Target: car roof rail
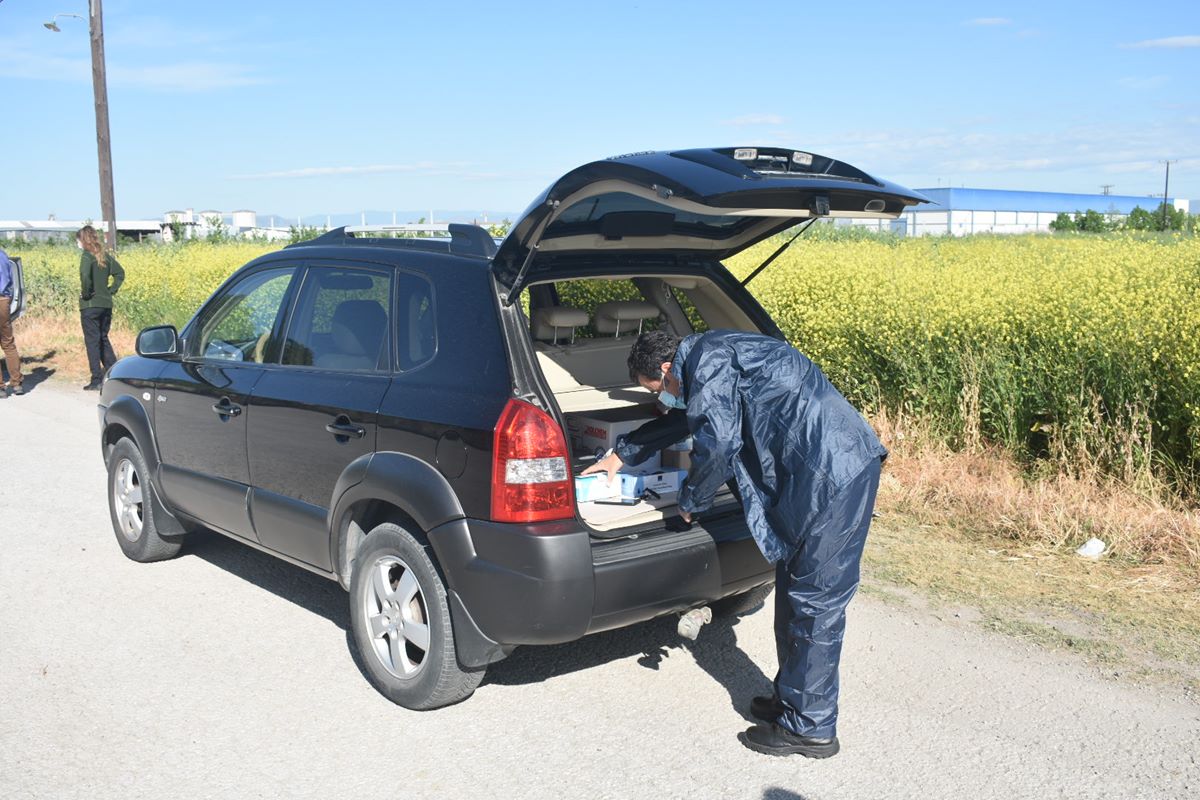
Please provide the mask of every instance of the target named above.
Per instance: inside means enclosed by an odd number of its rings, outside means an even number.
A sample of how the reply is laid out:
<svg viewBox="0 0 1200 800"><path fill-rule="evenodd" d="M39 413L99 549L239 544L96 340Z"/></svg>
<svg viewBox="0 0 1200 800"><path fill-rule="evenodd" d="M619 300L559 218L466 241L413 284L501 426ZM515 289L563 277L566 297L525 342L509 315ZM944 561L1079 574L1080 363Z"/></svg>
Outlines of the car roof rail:
<svg viewBox="0 0 1200 800"><path fill-rule="evenodd" d="M330 230L313 239L289 244L285 249L296 247L354 245L379 246L418 249L491 259L497 252L496 241L487 230L477 225L456 223L429 225L390 225L344 226ZM356 233L374 233L393 234L398 232L408 234L427 234L400 237L390 236L355 236Z"/></svg>

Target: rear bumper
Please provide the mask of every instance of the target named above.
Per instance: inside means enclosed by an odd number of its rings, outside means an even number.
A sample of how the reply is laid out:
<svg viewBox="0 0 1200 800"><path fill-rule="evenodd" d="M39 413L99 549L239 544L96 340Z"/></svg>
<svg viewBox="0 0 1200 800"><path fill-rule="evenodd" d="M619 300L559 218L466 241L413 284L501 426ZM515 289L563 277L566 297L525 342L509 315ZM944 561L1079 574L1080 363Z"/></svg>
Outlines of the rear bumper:
<svg viewBox="0 0 1200 800"><path fill-rule="evenodd" d="M476 667L505 656L516 644L562 644L590 633L625 626L706 603L771 581L774 571L761 555L739 512L704 521L683 532L656 531L618 540L594 540L575 520L529 525L504 524L472 519L454 520L428 532L445 575L455 616L460 662Z"/></svg>

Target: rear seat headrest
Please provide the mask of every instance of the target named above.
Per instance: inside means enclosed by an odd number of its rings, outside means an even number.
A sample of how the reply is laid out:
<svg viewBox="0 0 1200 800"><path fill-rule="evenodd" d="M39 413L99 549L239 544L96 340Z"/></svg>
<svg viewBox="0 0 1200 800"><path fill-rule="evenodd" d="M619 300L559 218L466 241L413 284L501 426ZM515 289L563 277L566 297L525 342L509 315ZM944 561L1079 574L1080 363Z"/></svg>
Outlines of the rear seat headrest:
<svg viewBox="0 0 1200 800"><path fill-rule="evenodd" d="M551 306L534 309L532 313L533 331L534 338L540 341L557 342L560 336L567 335L573 341L576 327L588 325L589 318L586 312L578 309L562 306Z"/></svg>
<svg viewBox="0 0 1200 800"><path fill-rule="evenodd" d="M641 332L643 321L650 319L658 319L661 310L652 303L640 301L610 301L600 304L596 309L594 325L598 333L612 333L618 336L623 332L628 333Z"/></svg>
<svg viewBox="0 0 1200 800"><path fill-rule="evenodd" d="M692 277L665 277L661 280L669 286L685 290L696 289L700 284L700 279Z"/></svg>

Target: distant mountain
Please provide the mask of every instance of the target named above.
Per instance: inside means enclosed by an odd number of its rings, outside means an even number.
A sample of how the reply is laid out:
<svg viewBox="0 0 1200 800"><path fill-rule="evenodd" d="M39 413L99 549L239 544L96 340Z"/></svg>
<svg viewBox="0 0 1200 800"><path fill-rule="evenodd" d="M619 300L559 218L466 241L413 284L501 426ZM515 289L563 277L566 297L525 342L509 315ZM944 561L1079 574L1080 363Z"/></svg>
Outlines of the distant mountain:
<svg viewBox="0 0 1200 800"><path fill-rule="evenodd" d="M258 226L288 227L299 224L305 226L322 228L326 226L337 227L363 224L364 214L366 224L374 225L385 224L415 224L422 220L430 222L430 210L387 211L369 210L362 212L338 213L325 215L306 215L299 218L257 213ZM498 223L505 219L515 221L520 212L506 211L478 211L433 209L434 221L439 223L452 222L486 224Z"/></svg>

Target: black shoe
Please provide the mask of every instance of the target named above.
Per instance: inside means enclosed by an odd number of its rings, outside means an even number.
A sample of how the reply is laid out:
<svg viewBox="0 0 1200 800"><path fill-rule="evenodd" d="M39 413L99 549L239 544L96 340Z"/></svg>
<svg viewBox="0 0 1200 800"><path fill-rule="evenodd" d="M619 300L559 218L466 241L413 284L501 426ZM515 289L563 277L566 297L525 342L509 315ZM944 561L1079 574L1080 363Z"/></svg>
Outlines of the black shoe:
<svg viewBox="0 0 1200 800"><path fill-rule="evenodd" d="M81 388L86 391L100 390L102 383L102 379L94 379Z"/></svg>
<svg viewBox="0 0 1200 800"><path fill-rule="evenodd" d="M24 395L26 392L22 384L18 384L10 390L9 394L14 395Z"/></svg>
<svg viewBox="0 0 1200 800"><path fill-rule="evenodd" d="M784 756L796 754L811 758L828 758L838 753L840 748L837 737L823 738L797 735L773 723L768 725L755 725L739 735L739 740L747 747L756 752L778 756Z"/></svg>
<svg viewBox="0 0 1200 800"><path fill-rule="evenodd" d="M755 718L768 723L773 723L783 713L785 709L782 703L775 696L757 696L752 699L750 706L750 714Z"/></svg>

